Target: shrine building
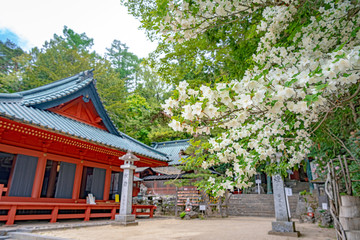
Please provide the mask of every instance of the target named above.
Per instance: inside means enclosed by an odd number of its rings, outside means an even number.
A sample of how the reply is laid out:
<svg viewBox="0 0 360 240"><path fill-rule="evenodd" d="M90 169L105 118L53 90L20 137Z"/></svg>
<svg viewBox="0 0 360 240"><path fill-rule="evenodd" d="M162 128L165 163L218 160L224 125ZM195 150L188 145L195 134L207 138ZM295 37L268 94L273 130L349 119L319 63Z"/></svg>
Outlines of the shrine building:
<svg viewBox="0 0 360 240"><path fill-rule="evenodd" d="M112 219L118 211L119 205L114 202L116 194L121 195L122 177L122 171L120 167L124 162L118 158L130 151L141 160L134 163L138 167L159 167L168 165L168 158L166 154L144 144L118 131L110 119L99 97L92 71L87 71L31 90L8 94L0 93L0 221L10 225L19 220L45 219L55 223L57 219L76 218L82 218L86 221L96 217L108 217ZM86 204L86 198L89 193L93 194L97 204Z"/></svg>

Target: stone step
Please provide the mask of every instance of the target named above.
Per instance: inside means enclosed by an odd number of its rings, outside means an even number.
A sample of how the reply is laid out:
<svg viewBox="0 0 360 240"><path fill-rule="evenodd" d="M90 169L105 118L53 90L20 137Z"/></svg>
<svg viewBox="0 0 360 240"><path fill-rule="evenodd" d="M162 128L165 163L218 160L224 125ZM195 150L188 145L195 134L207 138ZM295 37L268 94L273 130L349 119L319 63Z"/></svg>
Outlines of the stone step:
<svg viewBox="0 0 360 240"><path fill-rule="evenodd" d="M351 218L339 217L340 222L345 230L360 230L360 218Z"/></svg>
<svg viewBox="0 0 360 240"><path fill-rule="evenodd" d="M350 231L345 231L347 239L348 240L359 240L360 238L360 230L352 230Z"/></svg>
<svg viewBox="0 0 360 240"><path fill-rule="evenodd" d="M349 196L345 195L346 196L341 196L342 207L343 206L349 207L352 206L356 206L360 207L360 197L353 196Z"/></svg>
<svg viewBox="0 0 360 240"><path fill-rule="evenodd" d="M244 194L242 195L233 195L229 202L228 209L229 215L236 216L256 216L271 217L275 217L274 195L262 194ZM287 198L289 199L290 209L292 217L296 217L296 210L298 199L298 195L294 195Z"/></svg>

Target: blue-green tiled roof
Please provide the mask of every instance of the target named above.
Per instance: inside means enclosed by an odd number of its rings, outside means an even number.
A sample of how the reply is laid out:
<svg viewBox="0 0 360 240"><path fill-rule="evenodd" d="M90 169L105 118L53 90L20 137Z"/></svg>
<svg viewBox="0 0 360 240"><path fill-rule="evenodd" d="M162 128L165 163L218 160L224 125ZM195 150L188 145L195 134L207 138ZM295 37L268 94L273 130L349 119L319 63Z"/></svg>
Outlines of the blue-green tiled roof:
<svg viewBox="0 0 360 240"><path fill-rule="evenodd" d="M123 133L119 132L115 127L108 116L100 100L95 87L95 81L90 73L86 72L69 78L63 79L41 87L26 91L10 94L0 94L0 116L10 119L52 130L62 134L71 136L88 141L126 151L130 150L137 154L151 158L166 161L168 160L167 155L132 138ZM73 99L81 95L89 97L93 103L109 132L66 117L46 110L48 108L55 106Z"/></svg>
<svg viewBox="0 0 360 240"><path fill-rule="evenodd" d="M168 164L175 165L181 164L180 159L179 152L182 150L186 150L189 145L189 139L184 139L186 140L181 140L162 142L158 142L152 143L152 147L153 147L157 150L162 152L168 155L170 161L172 161Z"/></svg>
<svg viewBox="0 0 360 240"><path fill-rule="evenodd" d="M124 134L120 137L98 128L86 124L49 111L26 106L18 103L4 102L0 102L0 116L10 119L19 121L33 125L56 131L61 134L69 135L78 138L122 150L130 150L138 154L155 159L163 160L167 160L165 154L154 150L154 149Z"/></svg>

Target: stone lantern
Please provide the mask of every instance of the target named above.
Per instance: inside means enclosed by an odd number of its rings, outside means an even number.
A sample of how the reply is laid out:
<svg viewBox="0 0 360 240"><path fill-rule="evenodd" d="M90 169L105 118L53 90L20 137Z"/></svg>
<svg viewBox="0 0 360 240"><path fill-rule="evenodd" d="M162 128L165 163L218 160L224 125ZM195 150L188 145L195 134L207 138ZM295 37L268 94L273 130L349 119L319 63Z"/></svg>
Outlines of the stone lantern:
<svg viewBox="0 0 360 240"><path fill-rule="evenodd" d="M132 198L133 184L133 180L134 170L137 168L134 164L135 161L141 160L135 156L130 150L126 154L118 158L124 161L124 165L120 166L123 170L123 177L121 197L120 207L119 214L115 216L115 221L116 221L123 225L135 225L139 224L135 220L135 215L132 215Z"/></svg>

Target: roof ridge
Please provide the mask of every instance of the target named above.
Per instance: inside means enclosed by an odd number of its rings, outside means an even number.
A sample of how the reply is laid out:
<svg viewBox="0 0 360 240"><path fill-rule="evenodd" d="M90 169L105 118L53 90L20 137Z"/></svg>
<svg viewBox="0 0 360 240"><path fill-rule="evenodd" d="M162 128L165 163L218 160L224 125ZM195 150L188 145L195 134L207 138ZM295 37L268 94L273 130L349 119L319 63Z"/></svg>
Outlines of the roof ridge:
<svg viewBox="0 0 360 240"><path fill-rule="evenodd" d="M23 91L18 92L16 92L22 96L25 96L40 92L65 84L80 78L80 82L79 80L75 83L79 83L89 78L93 78L93 69L91 70L87 70L79 73L75 75L58 80L35 88Z"/></svg>
<svg viewBox="0 0 360 240"><path fill-rule="evenodd" d="M0 101L7 102L19 102L21 101L23 97L20 94L16 93L0 93Z"/></svg>
<svg viewBox="0 0 360 240"><path fill-rule="evenodd" d="M43 103L57 99L71 94L84 88L90 84L95 79L87 78L86 81L82 81L82 83L81 84L65 88L62 90L58 92L54 92L54 93L40 95L32 98L27 99L23 99L22 103L25 105L34 105Z"/></svg>
<svg viewBox="0 0 360 240"><path fill-rule="evenodd" d="M150 143L155 146L154 147L160 146L161 145L165 145L173 143L187 143L191 140L189 139L183 139L179 140L166 141L162 142L154 142Z"/></svg>

